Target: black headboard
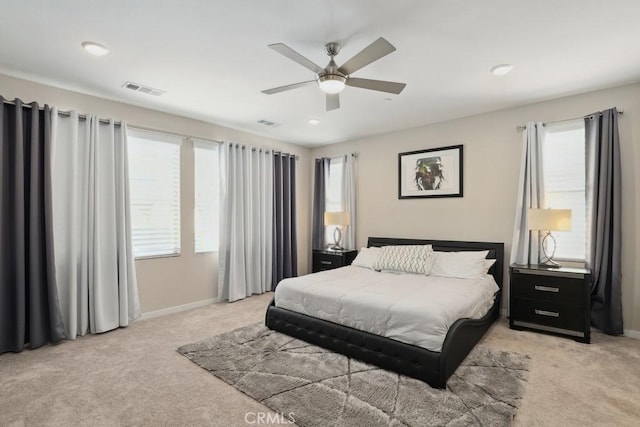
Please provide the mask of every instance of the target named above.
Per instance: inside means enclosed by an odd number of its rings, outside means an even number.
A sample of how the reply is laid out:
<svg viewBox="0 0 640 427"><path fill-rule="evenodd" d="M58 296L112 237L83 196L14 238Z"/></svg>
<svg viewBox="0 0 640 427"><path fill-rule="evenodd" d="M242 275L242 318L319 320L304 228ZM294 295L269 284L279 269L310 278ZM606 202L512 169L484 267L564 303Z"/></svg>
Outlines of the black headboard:
<svg viewBox="0 0 640 427"><path fill-rule="evenodd" d="M375 237L369 237L367 247L378 247L394 245L432 245L434 251L481 251L488 250L487 259L496 259L496 262L488 272L493 275L498 286L502 289L503 279L504 257L504 243L478 242L449 241L418 239L397 238Z"/></svg>

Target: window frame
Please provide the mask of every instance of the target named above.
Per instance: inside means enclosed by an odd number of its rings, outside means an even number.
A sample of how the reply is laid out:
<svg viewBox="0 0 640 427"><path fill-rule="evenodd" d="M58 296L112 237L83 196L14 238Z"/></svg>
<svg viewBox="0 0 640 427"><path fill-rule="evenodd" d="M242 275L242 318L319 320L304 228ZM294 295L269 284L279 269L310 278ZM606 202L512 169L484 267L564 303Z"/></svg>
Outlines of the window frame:
<svg viewBox="0 0 640 427"><path fill-rule="evenodd" d="M329 159L329 163L327 179L325 187L325 212L335 212L337 206L337 211L344 211L345 209L344 189L342 184L344 179L345 165L344 156L337 156ZM324 225L325 247L332 244L333 240L334 231L336 227L335 225ZM331 171L333 167L339 169L337 176L332 177ZM337 188L338 194L331 196L330 191Z"/></svg>
<svg viewBox="0 0 640 427"><path fill-rule="evenodd" d="M544 159L548 141L547 139L550 133L576 131L582 129L584 133L584 123L583 119L573 119L559 122L545 124L544 137L542 150ZM586 175L583 176L582 185L584 185L585 232L583 237L584 239L583 258L567 257L561 255L554 255L553 259L555 260L573 263L586 263L587 247L588 243L587 239L586 220L586 194L587 190L586 185ZM543 170L544 208L549 208L572 209L572 229L571 233L574 232L575 222L575 209L562 205L560 206L556 205L550 206L547 194L551 193L547 188L546 172L548 167L547 162L543 160ZM564 232L556 231L551 233L556 240L559 233L568 233ZM586 140L583 138L582 142L586 149ZM583 155L582 162L586 163Z"/></svg>
<svg viewBox="0 0 640 427"><path fill-rule="evenodd" d="M196 217L198 213L197 169L196 158L197 154L197 150L206 150L211 149L217 151L218 169L217 167L218 174L220 170L220 158L221 152L219 143L196 138L191 138L193 149L193 188L194 192L193 215L193 229L194 235L193 246L194 254L199 255L210 254L219 252L220 231L220 187L220 178L218 175L218 186L217 199L218 211L217 240L218 248L203 250L198 250L198 229L197 231L198 222Z"/></svg>
<svg viewBox="0 0 640 427"><path fill-rule="evenodd" d="M177 229L178 235L177 241L178 245L174 252L158 253L151 254L137 255L133 238L133 214L131 218L132 240L132 248L134 260L143 260L165 258L173 258L182 256L183 244L182 240L183 236L182 229L182 203L183 199L182 192L182 146L186 138L178 135L156 131L127 127L128 146L127 159L129 167L129 189L131 209L133 211L132 188L131 175L132 175L130 150L131 148L131 138L176 145L178 154L177 161L177 219L178 225Z"/></svg>

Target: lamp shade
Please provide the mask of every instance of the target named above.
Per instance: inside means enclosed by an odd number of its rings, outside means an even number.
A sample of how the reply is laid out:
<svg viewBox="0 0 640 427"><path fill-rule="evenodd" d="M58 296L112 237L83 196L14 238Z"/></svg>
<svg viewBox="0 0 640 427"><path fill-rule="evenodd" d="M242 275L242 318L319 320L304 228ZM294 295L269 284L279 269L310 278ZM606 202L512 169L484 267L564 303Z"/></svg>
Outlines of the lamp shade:
<svg viewBox="0 0 640 427"><path fill-rule="evenodd" d="M349 225L350 223L349 212L345 211L339 211L329 212L329 211L324 213L324 225Z"/></svg>
<svg viewBox="0 0 640 427"><path fill-rule="evenodd" d="M571 209L529 209L528 214L528 229L533 230L560 231L570 231L572 227L571 223L572 217L572 213Z"/></svg>

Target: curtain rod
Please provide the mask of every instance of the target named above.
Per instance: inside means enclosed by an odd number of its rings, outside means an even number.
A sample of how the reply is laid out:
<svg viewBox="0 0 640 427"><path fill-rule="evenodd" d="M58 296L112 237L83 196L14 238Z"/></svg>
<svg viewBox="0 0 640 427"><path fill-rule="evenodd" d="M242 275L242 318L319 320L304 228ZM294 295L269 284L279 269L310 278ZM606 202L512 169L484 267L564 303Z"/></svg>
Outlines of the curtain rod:
<svg viewBox="0 0 640 427"><path fill-rule="evenodd" d="M207 141L219 144L223 144L223 141L216 140L203 137L194 137L174 132L150 128L142 126L129 124L126 127L140 130L152 132L167 134L183 138L193 139L193 138ZM58 115L68 117L71 115L71 111L58 110ZM108 119L99 119L99 123L108 124L112 121ZM79 120L86 120L87 114L78 114ZM15 105L15 101L5 100L3 99L4 103ZM122 121L118 120L113 122L115 126L121 126ZM28 108L32 108L31 104L24 103L22 107ZM40 108L41 110L44 108Z"/></svg>
<svg viewBox="0 0 640 427"><path fill-rule="evenodd" d="M180 133L162 130L141 126L138 125L128 124L127 127L144 131L159 133L167 134L179 137L193 140L194 139L202 140L218 144L223 144L224 141L217 140L204 137L200 137L182 134Z"/></svg>
<svg viewBox="0 0 640 427"><path fill-rule="evenodd" d="M192 140L195 139L202 140L218 144L223 144L224 141L217 140L204 137L199 137L163 130L146 127L132 124L127 124L128 128L136 129L144 131L160 133L166 134ZM58 110L58 114L64 116L68 117L71 115L71 111ZM15 105L15 101L13 101L2 98L4 103ZM109 124L112 120L104 119L100 119L100 123ZM79 119L86 120L86 114L78 114ZM23 103L23 107L28 108L32 108L31 103ZM121 126L122 122L120 121L114 121L115 126ZM40 107L40 111L44 108Z"/></svg>
<svg viewBox="0 0 640 427"><path fill-rule="evenodd" d="M576 120L583 119L588 116L581 116L583 117L579 117L568 119L551 122L543 122L543 126L545 126L548 124L553 124ZM516 128L517 131L522 131L526 129L526 125L517 125ZM618 115L623 115L624 111L622 110L617 111ZM598 115L602 115L601 111Z"/></svg>
<svg viewBox="0 0 640 427"><path fill-rule="evenodd" d="M58 110L58 115L69 117L71 115L71 111ZM4 104L16 105L15 101L3 99ZM106 119L99 119L99 122L105 124L109 124L112 120ZM31 109L32 107L31 103L23 103L21 107ZM78 114L79 119L86 120L86 114ZM117 121L113 120L114 125L117 126L121 126L121 121ZM39 107L39 110L43 110L43 107Z"/></svg>
<svg viewBox="0 0 640 427"><path fill-rule="evenodd" d="M294 155L290 153L287 153L279 151L275 151L271 150L272 154L278 155L278 154L282 156L293 156L297 162L299 160L299 156L298 155Z"/></svg>
<svg viewBox="0 0 640 427"><path fill-rule="evenodd" d="M194 140L200 140L209 142L221 145L225 143L222 141L204 137L187 135L175 132L151 128L138 125L127 124L128 128L151 132L166 134L179 137L193 141ZM274 154L287 155L291 155L290 153L286 153L266 148L267 153L271 152ZM295 154L295 160L299 160L299 156ZM252 147L252 151L256 151L256 149ZM239 146L241 144L235 144ZM246 147L243 144L242 147Z"/></svg>
<svg viewBox="0 0 640 427"><path fill-rule="evenodd" d="M300 159L298 155L293 155L293 154L280 151L277 151L269 148L255 147L251 147L251 151L253 152L263 150L267 153L271 153L275 155L287 156L292 156L294 157L296 161ZM244 149L248 148L250 146L244 145L246 144L234 143L229 143L231 144Z"/></svg>
<svg viewBox="0 0 640 427"><path fill-rule="evenodd" d="M192 141L194 140L200 140L222 145L220 144L224 144L224 141L212 139L204 137L193 136L181 134L179 133L161 130L145 127L137 125L132 125L128 124L127 127L144 131L160 133L167 134L175 136L184 138ZM290 155L292 154L265 148L266 152L269 153L284 155ZM245 145L235 143L235 145L245 147ZM299 160L299 156L295 154L295 160ZM256 148L252 147L252 151L256 151Z"/></svg>
<svg viewBox="0 0 640 427"><path fill-rule="evenodd" d="M146 131L167 134L183 138L192 140L194 139L206 141L218 144L223 144L224 141L217 140L204 137L197 137L169 131L162 130L136 125L128 124L127 127L144 131ZM286 153L269 149L265 149L267 153L271 152L274 154L287 155L291 155L290 153ZM71 115L71 111L58 110L58 114L64 116L68 117ZM99 123L108 124L112 122L112 120L106 119L99 119ZM15 101L13 101L1 98L4 103L8 104L15 105ZM24 103L21 105L25 108L32 108L31 103ZM79 119L86 120L86 114L78 114ZM122 126L122 121L113 121L115 126ZM299 155L294 155L295 159L299 161ZM251 150L255 151L255 147ZM39 109L42 110L41 106Z"/></svg>
<svg viewBox="0 0 640 427"><path fill-rule="evenodd" d="M330 157L326 157L329 159L336 159L344 157L344 155L338 155L340 156ZM351 156L356 158L358 157L358 153L351 153Z"/></svg>

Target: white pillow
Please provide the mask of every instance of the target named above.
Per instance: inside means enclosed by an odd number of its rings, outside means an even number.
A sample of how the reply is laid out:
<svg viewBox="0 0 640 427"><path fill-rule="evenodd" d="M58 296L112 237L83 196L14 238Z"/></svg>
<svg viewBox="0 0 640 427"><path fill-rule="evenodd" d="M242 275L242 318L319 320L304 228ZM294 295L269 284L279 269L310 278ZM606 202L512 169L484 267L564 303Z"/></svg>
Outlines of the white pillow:
<svg viewBox="0 0 640 427"><path fill-rule="evenodd" d="M381 248L381 252L375 267L376 270L387 270L404 272L422 274L429 274L433 263L433 250L431 245L401 245L399 246L385 246Z"/></svg>
<svg viewBox="0 0 640 427"><path fill-rule="evenodd" d="M463 251L459 252L435 252L434 261L430 275L434 276L473 279L478 279L484 277L487 273L488 269L485 262L488 251Z"/></svg>
<svg viewBox="0 0 640 427"><path fill-rule="evenodd" d="M484 274L488 274L489 271L491 267L495 264L497 260L495 259L485 259L484 262L484 270L485 268Z"/></svg>
<svg viewBox="0 0 640 427"><path fill-rule="evenodd" d="M353 260L351 265L370 269L374 269L377 260L382 249L378 247L371 247L367 248L363 246L360 251L354 260Z"/></svg>

